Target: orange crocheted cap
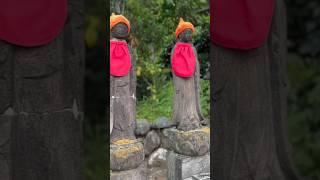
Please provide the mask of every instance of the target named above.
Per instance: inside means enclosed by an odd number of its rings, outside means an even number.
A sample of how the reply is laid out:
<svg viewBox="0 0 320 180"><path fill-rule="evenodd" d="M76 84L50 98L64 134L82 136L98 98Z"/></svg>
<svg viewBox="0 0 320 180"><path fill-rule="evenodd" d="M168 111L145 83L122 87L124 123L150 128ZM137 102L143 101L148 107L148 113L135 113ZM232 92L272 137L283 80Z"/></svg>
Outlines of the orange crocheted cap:
<svg viewBox="0 0 320 180"><path fill-rule="evenodd" d="M195 29L192 23L188 22L186 22L182 19L184 18L180 18L180 21L177 27L175 33L177 39L179 35L179 34L185 30L187 29L191 29L194 33Z"/></svg>
<svg viewBox="0 0 320 180"><path fill-rule="evenodd" d="M110 17L110 30L117 24L122 23L126 24L128 28L128 32L130 32L130 23L129 21L125 16L121 15L115 15L113 12L112 15Z"/></svg>

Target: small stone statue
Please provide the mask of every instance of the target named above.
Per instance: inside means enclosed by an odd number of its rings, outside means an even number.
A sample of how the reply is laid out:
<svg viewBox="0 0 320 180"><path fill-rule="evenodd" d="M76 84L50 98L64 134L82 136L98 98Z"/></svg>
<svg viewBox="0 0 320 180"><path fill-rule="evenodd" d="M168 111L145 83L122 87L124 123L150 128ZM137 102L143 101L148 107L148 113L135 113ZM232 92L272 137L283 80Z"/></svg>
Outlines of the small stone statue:
<svg viewBox="0 0 320 180"><path fill-rule="evenodd" d="M110 124L111 142L122 139L135 139L134 133L135 121L135 105L136 101L135 96L135 77L134 68L132 64L133 60L130 50L130 48L126 40L129 36L130 28L130 23L124 16L120 15L115 15L113 14L110 18L111 37L110 44L110 111L111 109L110 118Z"/></svg>
<svg viewBox="0 0 320 180"><path fill-rule="evenodd" d="M133 169L138 167L144 159L144 154L142 142L137 141L134 132L136 124L135 115L136 99L135 95L136 89L136 82L134 66L134 59L132 55L130 47L126 41L129 36L130 30L130 23L125 16L112 14L110 18L110 30L111 34L110 45L110 139L111 143L110 148L110 169L118 171Z"/></svg>
<svg viewBox="0 0 320 180"><path fill-rule="evenodd" d="M200 101L199 94L200 87L199 83L200 79L200 69L196 50L191 42L193 33L195 30L194 26L189 22L185 22L181 17L179 24L176 30L176 34L177 42L174 47L171 54L171 61L173 80L175 92L174 94L173 117L173 121L177 126L178 130L188 131L196 129L201 127L201 122L205 121L200 109Z"/></svg>

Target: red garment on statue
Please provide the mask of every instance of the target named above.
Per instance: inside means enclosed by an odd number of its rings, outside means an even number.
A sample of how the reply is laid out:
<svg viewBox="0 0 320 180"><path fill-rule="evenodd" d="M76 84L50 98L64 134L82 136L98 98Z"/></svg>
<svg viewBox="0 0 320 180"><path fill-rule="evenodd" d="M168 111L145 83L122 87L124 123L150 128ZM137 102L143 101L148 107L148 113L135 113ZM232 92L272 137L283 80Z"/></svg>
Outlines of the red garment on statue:
<svg viewBox="0 0 320 180"><path fill-rule="evenodd" d="M127 42L123 41L119 41L111 40L110 43L110 74L113 76L117 76L121 77L122 76L126 76L129 72L131 68L131 58L130 53Z"/></svg>
<svg viewBox="0 0 320 180"><path fill-rule="evenodd" d="M211 0L210 7L211 20L210 31L211 41L214 43L227 48L244 49L249 49L256 48L264 44L267 39L269 32L273 15L275 0Z"/></svg>
<svg viewBox="0 0 320 180"><path fill-rule="evenodd" d="M171 60L172 72L176 75L180 77L189 77L193 76L195 71L196 65L196 58L192 44L188 43L177 42L173 53L172 62Z"/></svg>
<svg viewBox="0 0 320 180"><path fill-rule="evenodd" d="M37 46L46 44L53 40L60 32L64 26L67 15L67 1L65 0L0 0L0 39L16 45L25 46Z"/></svg>

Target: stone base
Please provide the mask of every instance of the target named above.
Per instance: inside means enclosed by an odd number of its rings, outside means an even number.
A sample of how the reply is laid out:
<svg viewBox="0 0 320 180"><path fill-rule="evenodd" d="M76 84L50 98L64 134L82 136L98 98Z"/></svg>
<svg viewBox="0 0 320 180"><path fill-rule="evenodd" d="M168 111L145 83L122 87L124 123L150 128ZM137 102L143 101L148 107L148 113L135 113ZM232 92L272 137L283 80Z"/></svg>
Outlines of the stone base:
<svg viewBox="0 0 320 180"><path fill-rule="evenodd" d="M206 173L210 173L210 155L208 154L202 156L194 157L186 156L170 151L167 158L168 178L168 180L177 180L192 179L202 174Z"/></svg>
<svg viewBox="0 0 320 180"><path fill-rule="evenodd" d="M143 161L145 156L143 147L142 143L136 140L132 140L124 139L126 140L121 140L117 141L110 145L110 168L111 170L120 171L128 170L137 168Z"/></svg>
<svg viewBox="0 0 320 180"><path fill-rule="evenodd" d="M205 127L194 130L188 131L181 131L175 128L164 129L161 133L161 139L162 147L166 148L167 149L175 151L176 153L185 155L190 156L201 156L209 152L210 146L210 128L206 127Z"/></svg>
<svg viewBox="0 0 320 180"><path fill-rule="evenodd" d="M110 180L148 180L147 177L147 172L146 163L142 163L138 168L130 170L122 171L112 171L110 174Z"/></svg>
<svg viewBox="0 0 320 180"><path fill-rule="evenodd" d="M210 174L211 173L203 173L201 174L195 175L189 178L183 180L210 180L211 179Z"/></svg>

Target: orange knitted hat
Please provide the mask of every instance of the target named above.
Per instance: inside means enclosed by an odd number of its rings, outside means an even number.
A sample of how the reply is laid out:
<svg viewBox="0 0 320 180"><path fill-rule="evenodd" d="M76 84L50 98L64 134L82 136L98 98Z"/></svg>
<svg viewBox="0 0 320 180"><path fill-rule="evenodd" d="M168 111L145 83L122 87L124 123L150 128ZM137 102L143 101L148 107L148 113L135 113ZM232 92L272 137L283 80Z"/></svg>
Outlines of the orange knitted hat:
<svg viewBox="0 0 320 180"><path fill-rule="evenodd" d="M176 38L178 38L179 34L185 30L187 29L191 29L194 33L195 29L192 23L188 22L186 22L182 19L184 18L180 18L180 21L176 29L175 36L176 34Z"/></svg>
<svg viewBox="0 0 320 180"><path fill-rule="evenodd" d="M126 24L128 28L128 32L130 32L130 23L129 21L125 16L121 15L115 15L113 12L112 15L110 17L110 30L117 24L122 23Z"/></svg>

